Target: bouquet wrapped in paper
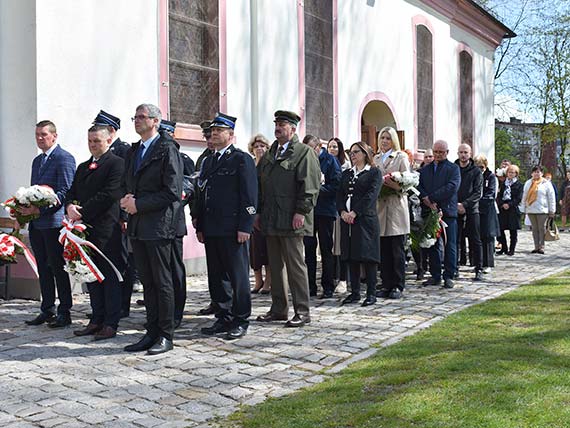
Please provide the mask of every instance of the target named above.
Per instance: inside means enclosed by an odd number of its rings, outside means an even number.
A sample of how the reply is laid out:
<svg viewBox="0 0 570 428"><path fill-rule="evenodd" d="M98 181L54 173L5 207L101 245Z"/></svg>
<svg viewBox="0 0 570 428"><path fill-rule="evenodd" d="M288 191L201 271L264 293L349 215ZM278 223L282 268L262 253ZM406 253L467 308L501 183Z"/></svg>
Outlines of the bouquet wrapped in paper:
<svg viewBox="0 0 570 428"><path fill-rule="evenodd" d="M62 230L60 230L59 241L64 247L63 257L66 263L64 269L71 276L73 280L80 283L97 281L101 283L105 278L92 259L92 254L96 253L109 264L118 278L119 282L123 281L122 276L112 262L92 243L86 240L86 225L80 222L72 221L64 217Z"/></svg>
<svg viewBox="0 0 570 428"><path fill-rule="evenodd" d="M400 172L396 171L386 175L383 177L384 179L389 178L396 182L400 185L400 190L393 189L387 186L383 185L380 193L380 197L383 197L393 195L405 195L410 191L417 195L420 195L416 188L419 184L419 173L410 171Z"/></svg>
<svg viewBox="0 0 570 428"><path fill-rule="evenodd" d="M411 246L414 251L417 251L422 248L431 248L444 231L446 224L442 221L440 212L435 210L430 210L428 217L424 219L423 223L420 228L412 229L410 234L411 242Z"/></svg>
<svg viewBox="0 0 570 428"><path fill-rule="evenodd" d="M42 185L34 185L29 187L20 187L16 192L13 197L7 200L2 204L9 213L12 218L18 221L18 223L22 226L39 217L39 214L33 214L25 215L21 213L21 209L24 207L28 208L34 206L38 208L55 206L60 204L59 199L54 191L50 186Z"/></svg>

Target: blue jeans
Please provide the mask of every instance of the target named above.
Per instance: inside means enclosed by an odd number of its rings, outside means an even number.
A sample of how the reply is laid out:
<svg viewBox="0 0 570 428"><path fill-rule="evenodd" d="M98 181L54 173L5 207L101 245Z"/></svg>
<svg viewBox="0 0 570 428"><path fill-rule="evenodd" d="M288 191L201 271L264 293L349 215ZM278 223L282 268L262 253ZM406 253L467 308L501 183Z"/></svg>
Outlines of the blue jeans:
<svg viewBox="0 0 570 428"><path fill-rule="evenodd" d="M430 271L432 278L436 281L440 280L442 275L441 268L441 260L444 259L444 266L443 279L452 279L457 268L457 218L443 217L442 219L448 226L445 230L446 238L444 254L442 254L443 245L438 242L429 249L429 257ZM443 239L443 236L438 239Z"/></svg>

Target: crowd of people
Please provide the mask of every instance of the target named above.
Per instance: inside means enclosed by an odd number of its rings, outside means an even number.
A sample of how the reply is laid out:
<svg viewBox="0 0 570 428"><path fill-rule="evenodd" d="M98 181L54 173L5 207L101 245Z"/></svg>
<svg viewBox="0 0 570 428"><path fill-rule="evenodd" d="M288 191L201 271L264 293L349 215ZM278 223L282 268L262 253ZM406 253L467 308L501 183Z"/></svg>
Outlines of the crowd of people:
<svg viewBox="0 0 570 428"><path fill-rule="evenodd" d="M374 305L378 299L402 299L406 285L406 266L413 255L417 280L423 280L429 269L430 276L421 285L454 288L460 265L473 265L475 282L493 269L495 255L514 255L523 212L532 226L535 254L544 254L546 221L556 213L556 190L537 165L524 185L519 180L519 168L505 160L496 176L484 155L473 157L471 145L459 144L456 162L448 161L449 145L441 139L423 153L423 162L418 166L412 153L402 148L397 132L389 126L379 130L376 154L365 142L357 141L347 147L336 137L324 143L316 136L308 135L300 142L296 132L301 118L294 112L281 110L274 112L275 142L258 133L248 142L248 153L232 145L237 118L221 113L201 124L207 147L194 164L173 137L176 124L162 119L161 110L152 104L140 104L132 120L140 141L129 146L118 138L120 119L102 110L86 133L91 157L76 168L73 156L58 145L56 125L48 120L36 124L36 142L42 153L33 160L31 183L52 186L62 204L48 208L22 208L22 214L36 214L29 227L30 241L37 260L42 301L39 315L25 323L60 328L71 325L72 296L69 275L64 271L63 247L58 238L63 218L87 224L88 240L98 247L122 274L122 279L96 254L94 260L106 279L87 284L92 311L88 325L73 332L78 336L93 335L95 341L115 337L121 318L129 316L134 281L138 277L143 287L146 313L145 334L135 343L125 347L125 351L158 354L173 349L174 332L182 323L186 298L186 274L182 254L182 241L187 232L184 209L188 204L197 239L205 246L210 302L199 314L216 316L213 324L200 330L203 335L220 335L231 341L247 334L252 305L251 294L271 294L271 307L256 319L260 322L285 321L284 327L295 328L310 324L310 299L334 299L336 289L348 281L348 292L341 302L342 306L361 302L361 284L366 284L362 307ZM435 212L441 217L442 233L429 248L409 249L410 230ZM416 171L419 175L418 191L405 190L395 176ZM570 210L570 193L564 185L561 201L564 225ZM318 250L321 264L320 285L317 280ZM255 281L252 287L249 278L251 267Z"/></svg>

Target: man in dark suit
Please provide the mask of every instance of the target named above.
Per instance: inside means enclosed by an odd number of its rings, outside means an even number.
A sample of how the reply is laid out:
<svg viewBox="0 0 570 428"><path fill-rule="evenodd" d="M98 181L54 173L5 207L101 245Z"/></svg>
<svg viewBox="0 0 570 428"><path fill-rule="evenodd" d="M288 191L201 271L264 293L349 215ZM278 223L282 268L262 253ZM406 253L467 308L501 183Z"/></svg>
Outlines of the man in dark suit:
<svg viewBox="0 0 570 428"><path fill-rule="evenodd" d="M444 269L443 276L445 288L454 288L453 278L457 267L457 229L458 203L457 194L461 180L459 166L446 159L449 152L447 142L438 139L433 147L434 161L420 169L420 179L418 188L423 205L424 213L428 210L438 210L442 211L443 221L447 224L444 257ZM442 246L438 242L429 249L429 259L431 278L423 283L425 285L441 285L442 272L441 251Z"/></svg>
<svg viewBox="0 0 570 428"><path fill-rule="evenodd" d="M135 130L141 137L141 141L134 144L127 158L123 179L125 195L121 200L121 208L129 214L128 233L131 240L136 264L143 286L147 320L146 325L146 333L140 341L124 348L128 352L135 352L147 350L149 354L158 354L169 351L173 348L174 313L174 293L171 269L171 254L181 202L183 175L180 154L173 141L168 135L157 133L161 118L160 109L152 104L142 104L137 107L134 118Z"/></svg>
<svg viewBox="0 0 570 428"><path fill-rule="evenodd" d="M116 240L121 240L121 256L116 266L121 272L123 276L123 281L121 284L121 293L122 297L121 310L121 318L130 316L130 304L133 288L136 281L140 289L140 284L134 263L132 253L129 249L128 237L123 226L129 217L122 211L116 227L121 230L120 236L114 233L109 245L116 246ZM93 125L98 125L107 126L112 142L109 151L125 160L127 155L130 151L131 145L122 141L117 135L121 122L119 118L101 109L93 121Z"/></svg>
<svg viewBox="0 0 570 428"><path fill-rule="evenodd" d="M63 246L59 243L58 238L64 214L63 205L60 204L52 207L38 208L34 206L20 210L25 215L35 214L40 217L32 221L29 226L29 237L37 263L42 300L41 307L41 313L35 318L25 322L29 325L38 325L48 322L50 327L55 328L64 327L71 324L70 309L72 305L71 285L68 274L64 271ZM54 190L61 202L65 201L65 196L71 185L75 170L75 161L72 155L60 147L57 143L57 132L55 124L47 119L36 124L35 136L37 145L43 153L34 159L32 164L31 185L48 185ZM56 287L60 304L55 318L55 303Z"/></svg>
<svg viewBox="0 0 570 428"><path fill-rule="evenodd" d="M202 328L202 333L208 335L226 333L226 339L237 339L246 334L249 323L248 318L251 313L251 299L249 281L249 258L247 242L252 232L258 197L256 169L253 159L250 155L234 147L232 143L236 118L218 112L212 123L212 139L216 152L204 161L199 180L201 189L197 212L197 236L199 241L205 244L210 292L212 299L220 308L216 314L217 321L210 327ZM222 280L227 277L229 277L231 289Z"/></svg>
<svg viewBox="0 0 570 428"><path fill-rule="evenodd" d="M119 200L121 196L121 182L124 169L124 161L109 150L112 141L107 125L95 125L88 130L88 142L91 158L78 166L72 186L66 196L66 211L69 218L74 221L81 221L87 225L87 239L103 252L116 265L120 263L121 249L120 230L117 226L119 219ZM88 283L92 312L91 322L83 329L74 331L76 336L94 335L95 341L115 337L120 316L121 302L121 291L118 277L107 262L96 253L92 259L105 277L102 283L96 282Z"/></svg>

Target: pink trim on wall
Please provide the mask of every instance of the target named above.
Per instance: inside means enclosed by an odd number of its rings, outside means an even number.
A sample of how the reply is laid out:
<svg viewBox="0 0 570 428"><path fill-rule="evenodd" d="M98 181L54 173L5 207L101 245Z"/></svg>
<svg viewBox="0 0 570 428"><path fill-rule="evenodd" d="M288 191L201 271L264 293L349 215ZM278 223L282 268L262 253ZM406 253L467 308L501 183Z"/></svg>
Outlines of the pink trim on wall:
<svg viewBox="0 0 570 428"><path fill-rule="evenodd" d="M333 90L333 128L334 136L339 136L339 109L338 76L338 0L333 0L332 12L333 14L333 42Z"/></svg>
<svg viewBox="0 0 570 428"><path fill-rule="evenodd" d="M476 152L477 147L476 146L475 131L476 127L475 100L475 82L474 73L475 67L473 50L465 42L459 42L457 48L457 63L458 71L457 69L458 99L458 130L459 128L458 140L460 140L462 135L461 106L461 84L460 53L464 51L468 53L471 57L472 62L471 77L471 92L472 90L471 98L472 120L472 152ZM458 143L461 144L462 140Z"/></svg>
<svg viewBox="0 0 570 428"><path fill-rule="evenodd" d="M170 117L169 104L169 17L168 0L159 0L158 9L159 7L159 21L158 25L159 33L159 107L164 117Z"/></svg>
<svg viewBox="0 0 570 428"><path fill-rule="evenodd" d="M306 117L306 113L305 109L306 105L305 78L305 49L304 26L304 2L299 0L297 3L297 22L298 44L298 76L299 112L300 118L301 116L300 128L298 128L298 133L301 137L305 135L306 127L305 119Z"/></svg>
<svg viewBox="0 0 570 428"><path fill-rule="evenodd" d="M418 102L417 97L418 82L417 81L417 26L422 25L426 27L430 32L432 36L432 112L433 141L435 141L436 131L436 98L435 59L435 34L434 29L430 21L424 15L417 15L412 18L413 53L413 70L414 104L414 153L417 153L419 147L418 126L419 118L418 120L417 105Z"/></svg>
<svg viewBox="0 0 570 428"><path fill-rule="evenodd" d="M361 126L361 120L363 111L368 103L372 101L381 101L385 103L390 110L393 116L396 123L397 129L400 129L399 122L396 114L395 113L395 109L392 103L386 94L378 91L374 91L367 94L362 101L359 107L358 116L358 137L359 139L362 131Z"/></svg>
<svg viewBox="0 0 570 428"><path fill-rule="evenodd" d="M219 6L219 79L220 91L219 98L220 110L223 112L227 112L227 9L226 0L219 0L218 8Z"/></svg>

